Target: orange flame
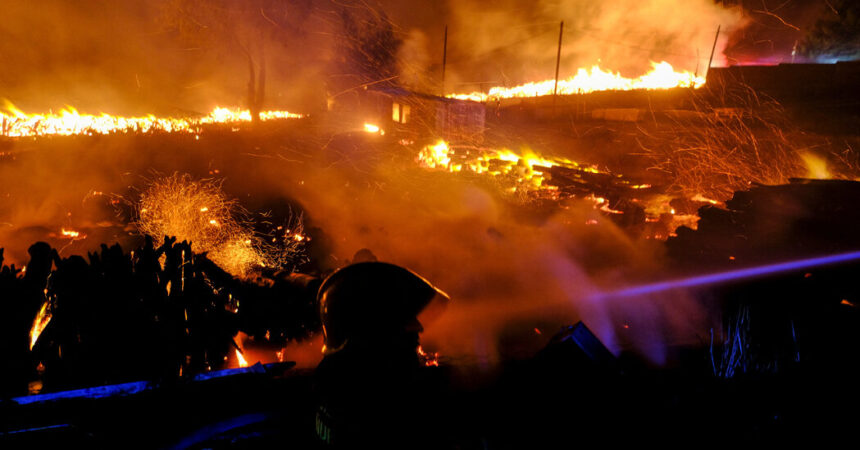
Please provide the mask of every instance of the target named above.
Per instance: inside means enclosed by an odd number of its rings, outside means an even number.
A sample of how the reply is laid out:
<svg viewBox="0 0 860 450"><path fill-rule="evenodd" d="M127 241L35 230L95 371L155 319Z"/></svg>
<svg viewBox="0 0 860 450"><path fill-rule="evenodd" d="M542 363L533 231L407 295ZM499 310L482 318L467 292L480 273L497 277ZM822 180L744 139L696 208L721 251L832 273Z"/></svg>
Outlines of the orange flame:
<svg viewBox="0 0 860 450"><path fill-rule="evenodd" d="M670 204L673 197L663 194L648 191L653 187L649 184L635 184L616 174L599 170L597 167L581 164L565 158L542 156L526 148L518 152L503 148L499 149L470 146L451 146L441 139L436 144L427 146L420 150L415 161L424 168L455 173L460 172L498 178L505 192L518 195L527 194L529 198L557 200L573 198L583 201L605 214L618 215L626 214L624 210L612 208L611 200L594 193L589 194L565 192L555 182L544 183L544 180L552 180L553 173L559 172L562 177L585 180L584 175L596 174L602 177L610 176L617 187L630 189L631 200L642 207L645 213L644 223L669 223L664 227L672 230L682 225L695 229L697 225L698 214L678 214ZM697 194L689 200L717 205L721 202ZM672 234L661 232L658 226L650 237L664 239ZM585 225L599 225L599 221L593 217L585 221Z"/></svg>
<svg viewBox="0 0 860 450"><path fill-rule="evenodd" d="M41 307L39 312L34 319L30 334L30 350L32 350L41 334L47 326L53 316L49 310L50 302L46 300Z"/></svg>
<svg viewBox="0 0 860 450"><path fill-rule="evenodd" d="M807 177L814 179L831 179L832 176L828 169L827 161L821 157L810 152L801 152L800 155L806 166L807 170Z"/></svg>
<svg viewBox="0 0 860 450"><path fill-rule="evenodd" d="M434 366L439 366L438 357L439 356L437 352L431 353L426 353L420 345L419 345L417 349L417 354L424 365L429 367Z"/></svg>
<svg viewBox="0 0 860 450"><path fill-rule="evenodd" d="M72 107L66 107L58 113L36 114L26 114L6 100L5 111L0 110L0 136L15 137L24 137L50 135L108 134L122 132L147 132L154 131L195 133L199 131L199 126L211 124L251 122L252 118L249 110L232 109L217 107L206 116L194 119L188 118L157 117L150 115L143 117L127 117L115 116L103 113L99 115L82 114ZM305 116L285 111L265 111L260 113L260 120L290 119L300 118Z"/></svg>
<svg viewBox="0 0 860 450"><path fill-rule="evenodd" d="M77 231L72 230L68 230L62 227L61 232L62 236L67 237L73 240L80 238L82 239L86 237L86 235L81 235L81 233Z"/></svg>
<svg viewBox="0 0 860 450"><path fill-rule="evenodd" d="M248 363L243 356L241 352L238 349L234 352L236 352L237 360L240 368L241 367L248 367Z"/></svg>
<svg viewBox="0 0 860 450"><path fill-rule="evenodd" d="M365 123L363 128L365 132L372 133L379 133L380 135L384 135L384 131L378 126L373 124L367 123Z"/></svg>
<svg viewBox="0 0 860 450"><path fill-rule="evenodd" d="M518 183L527 183L536 188L542 188L542 183L545 175L543 171L556 166L560 166L593 173L600 173L597 169L583 165L565 158L553 158L549 159L539 155L529 149L523 149L518 153L506 148L497 149L491 148L467 148L465 152L453 149L444 141L440 140L437 144L427 146L420 151L416 159L420 166L431 169L442 169L452 172L468 171L478 174L485 174L493 176L506 175L514 176Z"/></svg>
<svg viewBox="0 0 860 450"><path fill-rule="evenodd" d="M557 93L561 95L582 94L599 91L616 90L625 91L643 89L651 90L684 87L700 88L705 82L704 78L687 71L678 72L666 61L658 63L651 62L652 70L637 78L626 78L617 73L603 70L597 65L592 66L590 70L583 68L578 69L576 74L566 79L558 80ZM553 94L555 87L555 80L538 81L508 88L499 86L491 88L488 93L476 92L465 94L454 94L449 97L465 100L470 100L482 102L501 99L544 96Z"/></svg>

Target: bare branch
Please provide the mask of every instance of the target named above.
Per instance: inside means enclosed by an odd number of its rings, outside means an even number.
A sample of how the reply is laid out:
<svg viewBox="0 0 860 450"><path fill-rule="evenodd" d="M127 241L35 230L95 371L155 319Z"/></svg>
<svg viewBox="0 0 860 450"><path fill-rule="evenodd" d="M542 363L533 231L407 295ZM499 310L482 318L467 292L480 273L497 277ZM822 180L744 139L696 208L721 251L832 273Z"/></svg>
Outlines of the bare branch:
<svg viewBox="0 0 860 450"><path fill-rule="evenodd" d="M752 12L770 16L774 17L786 26L801 32L800 28L787 22L779 16L775 14L768 11L758 10L753 10Z"/></svg>

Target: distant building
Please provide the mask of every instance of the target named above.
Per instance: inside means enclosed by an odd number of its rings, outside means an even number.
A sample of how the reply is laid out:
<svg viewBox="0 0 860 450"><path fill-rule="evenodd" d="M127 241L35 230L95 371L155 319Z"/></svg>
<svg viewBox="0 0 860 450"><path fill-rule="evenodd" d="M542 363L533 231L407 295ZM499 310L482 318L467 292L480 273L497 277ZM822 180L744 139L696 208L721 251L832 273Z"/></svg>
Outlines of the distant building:
<svg viewBox="0 0 860 450"><path fill-rule="evenodd" d="M476 144L482 142L485 125L485 105L476 102L447 98L391 87L370 87L341 94L329 102L329 112L344 121L345 125L360 128L366 124L378 127L388 135L417 142L430 139L444 139L450 143L463 143Z"/></svg>

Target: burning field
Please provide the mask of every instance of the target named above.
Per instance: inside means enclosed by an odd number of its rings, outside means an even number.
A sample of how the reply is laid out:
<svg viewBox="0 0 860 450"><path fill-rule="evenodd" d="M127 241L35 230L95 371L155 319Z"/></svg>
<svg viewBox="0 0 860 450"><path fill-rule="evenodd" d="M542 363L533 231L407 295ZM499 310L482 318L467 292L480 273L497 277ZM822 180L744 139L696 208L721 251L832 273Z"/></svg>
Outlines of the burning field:
<svg viewBox="0 0 860 450"><path fill-rule="evenodd" d="M683 429L665 439L678 443L722 427L728 441L784 438L839 428L857 419L814 393L859 400L859 390L826 381L858 374L860 293L852 281L859 264L856 203L860 195L858 62L735 67L763 17L792 26L792 16L764 7L765 14L723 2L541 2L533 9L482 0L407 8L395 1L300 4L291 2L165 1L152 8L86 0L80 11L53 1L40 22L24 2L12 2L0 32L33 42L33 54L0 43L0 54L21 65L19 71L0 69L0 304L0 349L10 362L0 377L1 442L121 443L151 426L168 430L142 443L183 448L360 442L378 426L377 408L398 407L440 430L431 436L404 419L391 418L392 440L420 438L426 448L521 448L574 443L564 430L571 424L602 432L620 428L641 436L667 420ZM353 337L336 343L325 289L344 269L376 261L407 268L450 302L422 304L405 333L412 372L401 372L402 347L362 343L360 332L377 339L397 329L384 321L401 319L383 292L388 284L365 279L379 295L352 298ZM130 422L106 413L111 407L129 413ZM797 35L811 56L816 41ZM164 411L155 418L134 412L151 408Z"/></svg>

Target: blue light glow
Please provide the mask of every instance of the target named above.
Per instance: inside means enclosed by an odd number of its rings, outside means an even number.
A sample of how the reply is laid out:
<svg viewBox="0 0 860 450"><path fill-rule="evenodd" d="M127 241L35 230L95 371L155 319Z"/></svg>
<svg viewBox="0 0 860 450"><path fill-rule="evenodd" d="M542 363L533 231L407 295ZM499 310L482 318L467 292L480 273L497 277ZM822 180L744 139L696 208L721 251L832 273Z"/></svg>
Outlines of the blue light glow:
<svg viewBox="0 0 860 450"><path fill-rule="evenodd" d="M645 295L681 288L692 288L723 283L731 281L753 278L768 275L851 261L860 260L860 251L805 259L752 267L736 270L702 275L648 284L637 285L615 291L599 293L592 295L592 299L597 300Z"/></svg>

